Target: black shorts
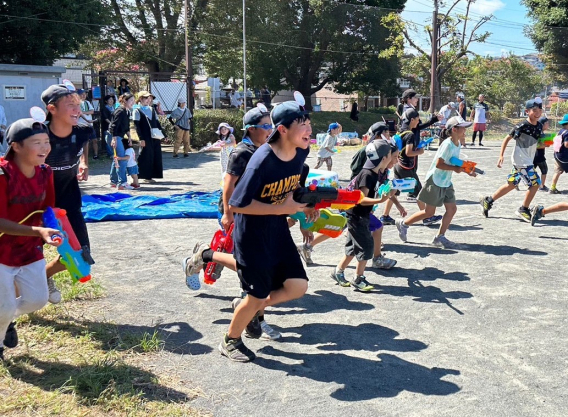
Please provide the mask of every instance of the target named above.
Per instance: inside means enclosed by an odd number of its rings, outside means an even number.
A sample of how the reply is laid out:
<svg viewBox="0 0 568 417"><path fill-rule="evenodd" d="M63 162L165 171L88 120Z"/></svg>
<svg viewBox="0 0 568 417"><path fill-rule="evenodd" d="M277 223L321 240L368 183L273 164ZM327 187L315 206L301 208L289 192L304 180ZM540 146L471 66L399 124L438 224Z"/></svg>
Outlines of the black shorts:
<svg viewBox="0 0 568 417"><path fill-rule="evenodd" d="M548 168L546 160L545 160L541 162L534 163L534 167L536 170L536 168L540 169L541 173L541 175L547 175L548 171Z"/></svg>
<svg viewBox="0 0 568 417"><path fill-rule="evenodd" d="M244 291L256 298L263 299L267 298L270 293L283 287L284 282L288 279L293 278L298 278L308 280L307 275L297 250L290 254L290 258L271 267L264 267L246 266L242 265L237 262L237 272Z"/></svg>
<svg viewBox="0 0 568 417"><path fill-rule="evenodd" d="M373 258L374 250L374 242L372 234L369 228L370 222L370 218L347 214L347 239L345 247L345 254L348 256L352 256L356 257L358 261L368 260Z"/></svg>
<svg viewBox="0 0 568 417"><path fill-rule="evenodd" d="M395 179L414 178L416 181L416 186L414 190L408 194L416 197L420 192L422 188L422 185L419 178L417 173L416 168L410 169L406 169L397 164L393 169ZM400 190L397 190L396 195L400 195Z"/></svg>

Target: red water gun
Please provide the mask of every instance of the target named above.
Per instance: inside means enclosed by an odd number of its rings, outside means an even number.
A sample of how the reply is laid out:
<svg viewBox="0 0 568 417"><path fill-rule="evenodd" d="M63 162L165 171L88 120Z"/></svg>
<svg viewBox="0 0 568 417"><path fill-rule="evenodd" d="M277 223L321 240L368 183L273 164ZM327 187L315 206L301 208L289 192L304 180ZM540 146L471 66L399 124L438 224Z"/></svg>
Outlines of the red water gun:
<svg viewBox="0 0 568 417"><path fill-rule="evenodd" d="M218 230L213 237L210 246L213 251L225 253L232 253L234 248L234 243L232 237L234 223L232 223L227 233L223 230ZM204 284L213 285L220 276L223 269L223 266L213 262L208 262L204 271Z"/></svg>
<svg viewBox="0 0 568 417"><path fill-rule="evenodd" d="M318 210L325 208L330 208L340 210L347 210L358 204L363 200L364 196L362 192L358 190L354 190L352 191L337 189L333 187L318 187L313 184L308 187L302 187L295 190L292 198L297 202L307 204L308 207L313 207Z"/></svg>

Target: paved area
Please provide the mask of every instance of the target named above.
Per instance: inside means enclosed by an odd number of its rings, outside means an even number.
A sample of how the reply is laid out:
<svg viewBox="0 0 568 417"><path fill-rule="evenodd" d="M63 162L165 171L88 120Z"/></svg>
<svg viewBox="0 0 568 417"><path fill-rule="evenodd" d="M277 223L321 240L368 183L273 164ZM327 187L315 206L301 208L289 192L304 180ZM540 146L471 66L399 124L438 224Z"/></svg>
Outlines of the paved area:
<svg viewBox="0 0 568 417"><path fill-rule="evenodd" d="M487 220L480 215L479 196L493 193L504 181L510 168L509 149L504 169L496 168L499 142L488 142L485 148L465 149L461 157L476 161L488 174L477 178L454 174L458 212L447 236L462 246L457 250L445 250L429 245L437 228L420 226L410 228L408 244L400 242L394 226L387 226L384 234L385 252L399 263L390 271L368 270L368 280L378 288L367 295L334 285L329 275L343 253L343 237L323 243L312 255L316 265L309 267L310 287L304 298L267 311L266 320L285 335L279 342L245 341L259 356L253 364L235 364L220 356L216 348L231 318L230 302L240 291L235 273L224 271L221 280L196 292L187 289L179 260L200 240L210 241L217 221L193 219L89 223L93 254L97 262L93 271L107 289L108 297L95 303L100 315L136 332L158 327L168 343L154 364L157 373L176 373L188 387L200 387L204 394L194 404L219 416L339 416L350 415L421 416L564 416L568 414L568 382L567 264L562 261L567 245L568 214L551 215L535 228L513 215L522 200L523 191L515 191L496 203ZM189 158L175 160L165 151L165 179L138 193L166 194L218 188L220 177L218 154L192 154ZM84 189L86 193L109 193L107 168L97 165ZM348 179L352 149L336 154L334 165L343 181ZM568 196L539 193L534 201L548 205ZM424 175L435 152L429 151L420 160L420 173ZM408 212L415 212L417 205L405 202ZM567 179L562 177L559 189L568 189ZM307 161L315 166L315 151ZM294 238L301 239L298 230L292 230ZM349 279L355 273L353 268L346 271Z"/></svg>

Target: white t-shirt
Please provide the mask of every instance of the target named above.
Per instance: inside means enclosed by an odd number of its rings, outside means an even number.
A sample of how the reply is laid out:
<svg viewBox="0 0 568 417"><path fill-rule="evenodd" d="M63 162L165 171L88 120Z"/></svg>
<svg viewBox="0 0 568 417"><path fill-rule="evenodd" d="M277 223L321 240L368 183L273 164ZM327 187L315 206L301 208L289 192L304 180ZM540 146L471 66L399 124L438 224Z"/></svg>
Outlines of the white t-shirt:
<svg viewBox="0 0 568 417"><path fill-rule="evenodd" d="M451 116L453 109L448 106L450 105L445 105L440 109L440 113L443 117L443 118L440 122L443 126Z"/></svg>
<svg viewBox="0 0 568 417"><path fill-rule="evenodd" d="M125 156L129 156L129 158L127 162L127 167L133 167L137 165L135 154L135 152L133 148L129 148L125 150Z"/></svg>
<svg viewBox="0 0 568 417"><path fill-rule="evenodd" d="M474 117L474 123L479 124L485 124L486 122L486 113L489 109L490 108L486 105L488 104L478 102L474 107L475 112Z"/></svg>
<svg viewBox="0 0 568 417"><path fill-rule="evenodd" d="M90 126L92 125L86 121L92 122L92 115L90 114L82 114L82 115L78 120L78 125L81 126ZM86 100L81 102L81 111L83 112L90 111L94 110L94 109L93 105L88 101Z"/></svg>
<svg viewBox="0 0 568 417"><path fill-rule="evenodd" d="M331 157L334 153L325 148L329 148L333 149L335 146L337 142L337 136L333 136L329 134L327 134L318 152L318 156L321 158L326 158Z"/></svg>

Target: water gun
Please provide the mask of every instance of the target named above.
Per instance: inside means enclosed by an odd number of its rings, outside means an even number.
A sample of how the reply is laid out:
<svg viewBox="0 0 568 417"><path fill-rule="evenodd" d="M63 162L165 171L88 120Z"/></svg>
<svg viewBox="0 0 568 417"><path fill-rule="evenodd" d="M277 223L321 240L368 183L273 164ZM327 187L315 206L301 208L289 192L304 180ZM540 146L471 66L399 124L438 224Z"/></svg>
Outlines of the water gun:
<svg viewBox="0 0 568 417"><path fill-rule="evenodd" d="M430 138L420 141L421 142L417 145L416 149L420 149L424 148L428 146L433 142L435 138L434 137L430 137Z"/></svg>
<svg viewBox="0 0 568 417"><path fill-rule="evenodd" d="M466 173L471 174L475 172L476 173L482 175L484 174L484 171L477 168L476 167L477 163L470 161L465 161L458 159L460 158L452 157L450 160L450 164L456 166L463 168Z"/></svg>
<svg viewBox="0 0 568 417"><path fill-rule="evenodd" d="M557 136L553 133L550 133L543 136L539 139L539 144L543 144L547 147L548 147L552 146L554 142L554 137Z"/></svg>
<svg viewBox="0 0 568 417"><path fill-rule="evenodd" d="M309 187L302 187L295 190L292 198L297 202L307 204L308 207L312 207L316 209L329 208L340 210L346 210L351 208L360 203L364 197L363 193L358 190L349 191L347 190L339 190L333 187L318 187L312 183Z"/></svg>
<svg viewBox="0 0 568 417"><path fill-rule="evenodd" d="M81 247L67 217L65 210L61 209L48 207L43 214L43 222L45 227L56 229L60 231L61 236L57 235L52 236L52 240L62 243L57 248L58 252L61 257L61 263L64 265L74 281L83 283L88 281L92 278L90 274L91 266L94 262L90 254L89 248L86 246Z"/></svg>
<svg viewBox="0 0 568 417"><path fill-rule="evenodd" d="M416 186L416 180L413 178L406 178L404 179L394 179L384 184L379 187L378 192L379 197L386 195L393 190L398 190L402 192L410 192L414 190Z"/></svg>
<svg viewBox="0 0 568 417"><path fill-rule="evenodd" d="M335 238L340 236L346 224L347 220L342 214L334 213L327 209L320 209L320 217L315 222L311 223L307 222L306 217L304 212L300 212L296 213L290 217L296 220L300 221L300 227L303 229L322 234L330 237Z"/></svg>
<svg viewBox="0 0 568 417"><path fill-rule="evenodd" d="M213 251L224 253L232 253L234 248L234 242L232 238L234 223L232 223L227 233L223 230L218 230L213 237L210 246ZM223 269L223 266L213 262L208 262L204 270L204 284L213 285L220 276Z"/></svg>

